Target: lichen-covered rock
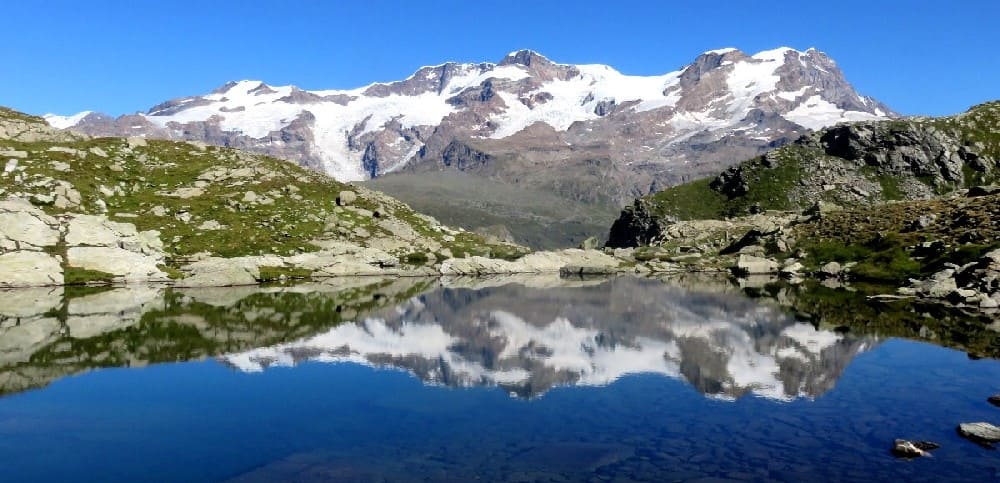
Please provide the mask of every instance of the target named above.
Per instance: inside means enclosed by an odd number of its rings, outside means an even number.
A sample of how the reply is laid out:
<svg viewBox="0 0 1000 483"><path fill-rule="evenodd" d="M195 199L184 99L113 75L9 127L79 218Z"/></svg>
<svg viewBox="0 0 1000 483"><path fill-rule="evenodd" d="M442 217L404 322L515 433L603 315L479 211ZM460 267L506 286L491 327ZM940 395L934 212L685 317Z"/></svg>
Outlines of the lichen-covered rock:
<svg viewBox="0 0 1000 483"><path fill-rule="evenodd" d="M243 259L230 259L215 257L210 257L194 262L184 267L187 276L175 283L180 287L228 286L249 285L257 283L257 274L259 274L259 266L256 262L250 263Z"/></svg>

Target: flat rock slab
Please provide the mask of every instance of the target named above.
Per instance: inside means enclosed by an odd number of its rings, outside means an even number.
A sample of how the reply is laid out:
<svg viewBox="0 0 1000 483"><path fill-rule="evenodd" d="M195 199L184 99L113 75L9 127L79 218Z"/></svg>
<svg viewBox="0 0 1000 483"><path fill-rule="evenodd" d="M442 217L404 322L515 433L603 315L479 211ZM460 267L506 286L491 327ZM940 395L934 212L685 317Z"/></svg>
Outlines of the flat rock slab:
<svg viewBox="0 0 1000 483"><path fill-rule="evenodd" d="M961 423L958 427L958 433L962 436L979 443L993 443L1000 442L1000 428L992 424L984 422L976 422L974 423Z"/></svg>
<svg viewBox="0 0 1000 483"><path fill-rule="evenodd" d="M162 257L145 255L119 248L107 247L70 247L67 251L69 266L104 272L120 277L125 281L164 280L168 280L167 275L159 270L158 266L163 263Z"/></svg>
<svg viewBox="0 0 1000 483"><path fill-rule="evenodd" d="M54 285L62 285L64 281L62 265L55 257L43 252L19 251L0 255L0 286L15 287L24 287Z"/></svg>

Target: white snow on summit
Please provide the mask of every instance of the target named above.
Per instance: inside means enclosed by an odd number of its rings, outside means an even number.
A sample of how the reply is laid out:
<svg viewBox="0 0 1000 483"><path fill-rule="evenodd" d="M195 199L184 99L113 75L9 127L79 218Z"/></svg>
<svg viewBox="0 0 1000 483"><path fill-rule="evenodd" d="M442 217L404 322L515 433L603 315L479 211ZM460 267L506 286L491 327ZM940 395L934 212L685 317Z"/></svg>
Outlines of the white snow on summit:
<svg viewBox="0 0 1000 483"><path fill-rule="evenodd" d="M404 129L420 126L439 126L450 115L471 107L448 100L471 89L474 94L488 79L506 81L492 91L500 100L479 113L486 118L477 135L497 139L506 138L540 121L562 132L578 121L592 121L607 113L598 106L622 108L634 114L663 109L663 145L677 144L701 132L712 131L723 134L741 124L748 113L769 99L783 104L785 119L810 129L818 129L839 122L884 118L885 113L874 109L868 99L858 95L860 105L869 107L870 112L844 110L824 98L818 86L804 86L788 93L777 87L781 79L777 69L797 59L804 67L827 71L818 63L806 63L815 50L801 52L784 46L747 57L736 56L716 67L721 72L710 73L724 82L711 99L692 101L679 86L683 70L652 76L628 76L607 65L557 65L562 73L552 80L525 82L537 68L518 64L448 64L449 77L445 86L434 86L444 65L421 69L404 82L426 83L415 90L397 89L399 83L376 83L355 89L302 91L292 86L270 86L258 81L242 80L205 96L184 98L143 116L152 123L183 137L183 124L216 120L223 131L243 135L272 145L282 142L275 134L306 113L316 117L310 127L313 143L307 149L327 173L345 182L367 179L361 160L364 149L348 139L385 129L388 123L397 123ZM396 153L379 159L381 173L399 167L419 152L423 141L407 137L408 146L397 145ZM67 129L79 123L90 111L70 116L45 115L50 125ZM706 52L723 55L738 51L732 47ZM565 67L573 67L579 73L567 78ZM768 140L763 133L753 133L754 139Z"/></svg>
<svg viewBox="0 0 1000 483"><path fill-rule="evenodd" d="M65 129L76 125L85 117L94 111L83 111L74 115L67 116L63 116L49 113L42 116L48 123L51 126L58 129Z"/></svg>
<svg viewBox="0 0 1000 483"><path fill-rule="evenodd" d="M606 65L595 64L574 66L580 71L579 75L568 80L553 80L540 88L525 95L526 97L543 92L551 94L553 99L530 108L519 101L516 94L505 92L499 93L508 108L504 113L495 116L490 120L499 125L490 137L496 139L508 137L537 122L544 122L559 131L565 130L574 122L598 118L594 111L597 104L603 101L614 101L620 103L631 101L639 101L636 111L643 111L675 105L679 99L678 95L664 96L662 91L678 82L680 70L659 76L627 76Z"/></svg>

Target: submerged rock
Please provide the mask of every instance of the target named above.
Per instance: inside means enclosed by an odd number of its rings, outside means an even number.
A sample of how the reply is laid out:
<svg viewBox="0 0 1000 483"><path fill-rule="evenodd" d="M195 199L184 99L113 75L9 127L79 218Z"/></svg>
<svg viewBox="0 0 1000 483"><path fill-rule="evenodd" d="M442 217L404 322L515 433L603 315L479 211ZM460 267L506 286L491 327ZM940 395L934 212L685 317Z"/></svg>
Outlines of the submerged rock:
<svg viewBox="0 0 1000 483"><path fill-rule="evenodd" d="M926 456L931 457L930 450L938 449L941 446L936 443L925 441L911 441L903 439L895 439L892 452L896 457L913 458Z"/></svg>
<svg viewBox="0 0 1000 483"><path fill-rule="evenodd" d="M975 442L982 444L992 445L992 443L1000 442L1000 428L992 424L984 422L977 422L973 423L961 423L957 429L960 435Z"/></svg>

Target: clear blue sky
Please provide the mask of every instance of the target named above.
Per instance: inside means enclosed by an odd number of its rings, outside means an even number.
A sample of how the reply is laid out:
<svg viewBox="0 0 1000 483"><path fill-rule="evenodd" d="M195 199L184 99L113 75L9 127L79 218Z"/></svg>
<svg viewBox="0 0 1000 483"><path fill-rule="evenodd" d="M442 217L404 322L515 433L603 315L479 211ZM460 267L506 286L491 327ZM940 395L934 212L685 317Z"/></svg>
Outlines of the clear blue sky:
<svg viewBox="0 0 1000 483"><path fill-rule="evenodd" d="M830 54L861 93L878 98L903 114L951 114L979 102L1000 98L1000 0L958 1L833 0L805 2L655 1L535 0L513 1L268 1L178 0L168 1L30 1L7 2L3 8L3 39L0 43L0 103L26 112L69 114L88 109L114 114L141 111L169 98L202 94L230 80L259 79L275 85L294 84L307 89L359 87L374 81L403 79L420 66L454 61L497 61L510 51L528 47L562 63L606 63L627 74L657 74L675 70L706 50L731 46L750 53L785 45L802 50L813 46Z"/></svg>

